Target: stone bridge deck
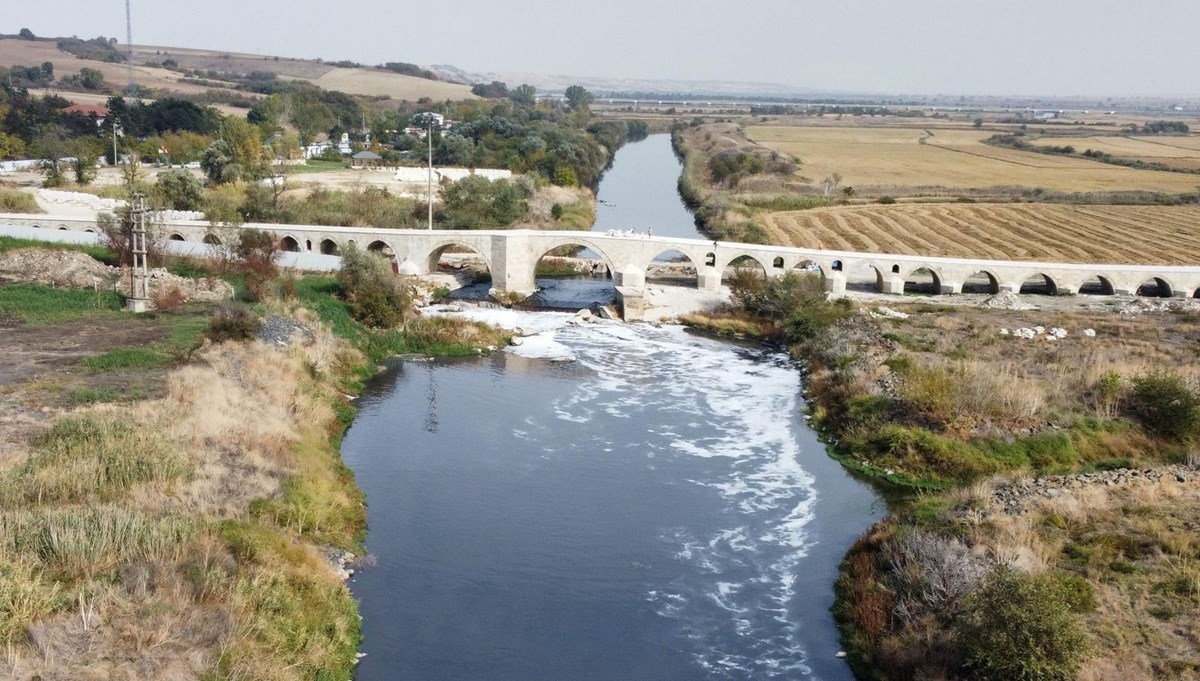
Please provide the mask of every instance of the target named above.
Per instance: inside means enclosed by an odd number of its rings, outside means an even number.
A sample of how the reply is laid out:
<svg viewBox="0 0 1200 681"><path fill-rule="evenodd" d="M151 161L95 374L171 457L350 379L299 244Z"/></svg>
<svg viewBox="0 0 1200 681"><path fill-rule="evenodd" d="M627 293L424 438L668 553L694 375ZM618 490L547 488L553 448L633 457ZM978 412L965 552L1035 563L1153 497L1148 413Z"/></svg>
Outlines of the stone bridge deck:
<svg viewBox="0 0 1200 681"><path fill-rule="evenodd" d="M620 236L595 232L510 230L494 231L395 230L372 228L310 226L248 223L241 228L274 233L285 250L337 255L351 243L393 256L401 273L420 274L436 271L441 255L450 249L473 251L483 258L492 276L495 293L517 296L535 292L535 267L543 255L565 246L588 247L608 268L624 297L640 297L648 267L659 255L677 250L696 267L698 288L718 290L725 267L748 258L761 266L768 276L778 276L798 268L821 271L829 291L844 294L848 279L873 281L881 293L900 294L915 276L931 282L937 294L959 294L968 280L985 281L990 292L1016 291L1033 279L1051 293L1074 294L1084 289L1107 294L1135 294L1146 285L1161 296L1200 297L1200 266L1053 263L934 257L837 251L659 237ZM0 214L0 223L51 229L96 231L93 219L24 214ZM227 237L206 222L174 221L163 224L164 231L174 240L215 243Z"/></svg>

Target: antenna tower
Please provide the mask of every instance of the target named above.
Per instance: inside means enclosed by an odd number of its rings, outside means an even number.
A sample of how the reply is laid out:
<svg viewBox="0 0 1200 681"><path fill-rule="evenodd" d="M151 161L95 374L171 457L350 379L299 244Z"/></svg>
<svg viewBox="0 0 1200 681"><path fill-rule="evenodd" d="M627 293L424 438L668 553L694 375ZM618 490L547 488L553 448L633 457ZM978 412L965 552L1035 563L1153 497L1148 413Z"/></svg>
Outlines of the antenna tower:
<svg viewBox="0 0 1200 681"><path fill-rule="evenodd" d="M137 85L134 78L132 46L131 0L126 0L126 18L127 40L127 89L130 95L136 95L137 91Z"/></svg>

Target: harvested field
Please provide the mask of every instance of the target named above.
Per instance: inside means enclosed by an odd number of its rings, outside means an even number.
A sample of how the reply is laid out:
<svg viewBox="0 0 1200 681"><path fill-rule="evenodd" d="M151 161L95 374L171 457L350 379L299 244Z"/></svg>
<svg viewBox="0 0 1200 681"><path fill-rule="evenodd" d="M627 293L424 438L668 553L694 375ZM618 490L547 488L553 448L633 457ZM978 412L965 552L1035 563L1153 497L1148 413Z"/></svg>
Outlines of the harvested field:
<svg viewBox="0 0 1200 681"><path fill-rule="evenodd" d="M477 98L470 91L470 87L465 85L435 81L378 70L353 68L335 68L312 82L322 88L354 94L372 96L389 96L394 99L405 100L415 100L426 97L436 100L460 100Z"/></svg>
<svg viewBox="0 0 1200 681"><path fill-rule="evenodd" d="M981 142L993 132L961 129L878 127L811 127L747 126L746 133L751 140L801 159L799 174L815 182L835 172L843 176L843 186L853 186L861 191L888 192L903 195L919 188L980 189L1018 186L1068 192L1139 190L1179 193L1196 190L1197 179L1185 174L1131 169L1077 158L1061 157L989 146Z"/></svg>
<svg viewBox="0 0 1200 681"><path fill-rule="evenodd" d="M33 65L48 61L54 64L56 79L77 73L84 67L95 69L103 73L107 84L116 88L123 88L127 79L127 68L125 64L110 63L81 59L71 54L59 50L54 43L49 42L2 39L0 43L0 66ZM185 94L199 94L214 88L186 82L180 74L164 69L135 65L133 70L138 85L144 88L162 89Z"/></svg>
<svg viewBox="0 0 1200 681"><path fill-rule="evenodd" d="M1117 157L1149 163L1160 163L1183 169L1191 169L1200 168L1200 137L1187 137L1161 136L1157 137L1097 136L1088 137L1048 137L1035 139L1031 142L1038 146L1072 146L1080 153L1091 150L1107 153Z"/></svg>
<svg viewBox="0 0 1200 681"><path fill-rule="evenodd" d="M1200 206L1096 206L1053 204L902 204L887 206L852 206L766 214L761 219L772 242L791 246L934 256L1089 263L1120 263L1194 265L1200 262Z"/></svg>

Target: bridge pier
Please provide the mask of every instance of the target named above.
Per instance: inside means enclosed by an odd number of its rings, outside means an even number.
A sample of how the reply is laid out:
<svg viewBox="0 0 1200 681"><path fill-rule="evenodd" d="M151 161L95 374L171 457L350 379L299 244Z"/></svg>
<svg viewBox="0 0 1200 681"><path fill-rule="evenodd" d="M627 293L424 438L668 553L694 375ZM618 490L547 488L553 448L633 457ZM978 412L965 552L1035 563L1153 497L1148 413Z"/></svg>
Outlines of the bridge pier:
<svg viewBox="0 0 1200 681"><path fill-rule="evenodd" d="M700 290L709 291L719 291L721 286L722 272L713 267L704 267L699 269L697 285Z"/></svg>
<svg viewBox="0 0 1200 681"><path fill-rule="evenodd" d="M879 283L880 292L886 294L891 294L900 295L904 293L904 288L905 282L903 278L898 276L888 276L881 279Z"/></svg>
<svg viewBox="0 0 1200 681"><path fill-rule="evenodd" d="M842 296L846 294L847 280L845 275L837 271L832 271L827 274L825 278L825 291L836 296ZM901 291L904 289L901 286Z"/></svg>

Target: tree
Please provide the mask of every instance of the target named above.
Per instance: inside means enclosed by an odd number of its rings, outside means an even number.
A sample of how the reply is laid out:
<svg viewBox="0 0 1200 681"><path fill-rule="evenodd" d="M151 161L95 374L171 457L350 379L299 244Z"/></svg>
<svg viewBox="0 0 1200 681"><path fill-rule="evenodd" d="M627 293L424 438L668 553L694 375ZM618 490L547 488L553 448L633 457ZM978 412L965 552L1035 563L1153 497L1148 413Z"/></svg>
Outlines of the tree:
<svg viewBox="0 0 1200 681"><path fill-rule="evenodd" d="M235 158L233 150L230 144L221 138L215 141L206 149L200 162L203 172L213 184L223 184L236 181L240 178L242 171Z"/></svg>
<svg viewBox="0 0 1200 681"><path fill-rule="evenodd" d="M481 176L472 175L450 185L443 192L443 211L445 219L451 228L466 229L481 229L506 227L525 215L528 209L525 190L521 185L507 180L491 181Z"/></svg>
<svg viewBox="0 0 1200 681"><path fill-rule="evenodd" d="M89 151L80 149L76 154L71 164L76 184L83 186L89 185L95 178L97 173L96 169L97 157Z"/></svg>
<svg viewBox="0 0 1200 681"><path fill-rule="evenodd" d="M977 129L981 128L983 124L983 119L981 118L976 118L973 123L973 127Z"/></svg>
<svg viewBox="0 0 1200 681"><path fill-rule="evenodd" d="M79 81L83 88L90 90L96 90L101 88L104 83L104 76L102 72L95 69L85 67L80 70Z"/></svg>
<svg viewBox="0 0 1200 681"><path fill-rule="evenodd" d="M155 186L154 193L159 202L170 209L184 211L192 211L201 210L205 204L203 185L195 176L185 170L174 170L159 175Z"/></svg>
<svg viewBox="0 0 1200 681"><path fill-rule="evenodd" d="M568 104L569 109L573 111L586 110L590 104L594 101L594 95L580 85L572 85L566 89L565 94Z"/></svg>
<svg viewBox="0 0 1200 681"><path fill-rule="evenodd" d="M52 62L46 61L41 64L40 68L42 73L45 80L50 80L53 78L54 70L54 66Z"/></svg>
<svg viewBox="0 0 1200 681"><path fill-rule="evenodd" d="M36 36L30 29L26 28L22 28L19 32L18 37L24 40L36 40Z"/></svg>
<svg viewBox="0 0 1200 681"><path fill-rule="evenodd" d="M390 260L378 254L361 250L351 243L342 253L342 263L337 279L353 317L367 326L379 328L393 328L404 323L409 316L413 298L410 288L393 275Z"/></svg>
<svg viewBox="0 0 1200 681"><path fill-rule="evenodd" d="M835 172L825 178L822 182L823 196L828 197L838 186L842 180L842 176L838 173Z"/></svg>
<svg viewBox="0 0 1200 681"><path fill-rule="evenodd" d="M520 84L510 92L510 99L516 104L529 107L533 107L536 103L536 88L528 84Z"/></svg>
<svg viewBox="0 0 1200 681"><path fill-rule="evenodd" d="M24 141L19 137L0 132L0 159L8 159L19 158L24 155L26 146Z"/></svg>
<svg viewBox="0 0 1200 681"><path fill-rule="evenodd" d="M1090 641L1081 626L1077 612L1095 604L1090 598L1078 598L1064 587L1064 583L1051 574L1030 577L1005 566L993 571L966 600L962 613L954 627L954 637L964 656L967 667L982 681L1072 681L1089 652Z"/></svg>

